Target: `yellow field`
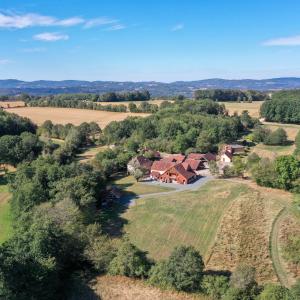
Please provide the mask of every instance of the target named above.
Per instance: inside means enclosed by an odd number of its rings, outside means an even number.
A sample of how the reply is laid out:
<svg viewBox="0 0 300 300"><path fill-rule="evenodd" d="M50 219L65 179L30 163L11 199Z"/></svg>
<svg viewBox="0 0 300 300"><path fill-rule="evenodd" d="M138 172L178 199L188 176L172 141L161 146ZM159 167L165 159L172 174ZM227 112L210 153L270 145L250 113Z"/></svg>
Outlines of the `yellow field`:
<svg viewBox="0 0 300 300"><path fill-rule="evenodd" d="M4 108L17 107L24 107L25 105L26 104L22 101L0 101L0 108Z"/></svg>
<svg viewBox="0 0 300 300"><path fill-rule="evenodd" d="M236 111L239 115L244 110L248 110L250 116L254 117L259 118L260 105L261 106L263 102L264 101L255 101L251 103L247 103L229 102L220 102L220 103L225 105L225 107L228 111L230 115L233 115Z"/></svg>
<svg viewBox="0 0 300 300"><path fill-rule="evenodd" d="M30 119L37 124L40 125L46 120L50 120L54 123L59 124L65 124L70 123L75 125L79 125L83 122L90 122L95 121L102 129L106 126L112 121L121 121L130 116L142 116L144 117L150 114L140 113L125 113L113 112L90 110L85 109L65 108L39 107L25 107L23 108L13 108L6 110L8 111Z"/></svg>

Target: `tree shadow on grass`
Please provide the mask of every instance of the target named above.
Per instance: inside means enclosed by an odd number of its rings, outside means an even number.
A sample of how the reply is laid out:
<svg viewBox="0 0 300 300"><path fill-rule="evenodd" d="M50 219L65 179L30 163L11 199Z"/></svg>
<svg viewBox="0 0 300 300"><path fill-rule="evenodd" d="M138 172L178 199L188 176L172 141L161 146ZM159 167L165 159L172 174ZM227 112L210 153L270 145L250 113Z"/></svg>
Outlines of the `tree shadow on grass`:
<svg viewBox="0 0 300 300"><path fill-rule="evenodd" d="M100 222L103 232L111 237L120 237L124 234L123 227L129 222L121 216L129 207L132 202L136 197L136 193L128 192L127 191L122 193L122 197L118 200L117 200L112 204L108 206L101 208L99 213L98 220Z"/></svg>

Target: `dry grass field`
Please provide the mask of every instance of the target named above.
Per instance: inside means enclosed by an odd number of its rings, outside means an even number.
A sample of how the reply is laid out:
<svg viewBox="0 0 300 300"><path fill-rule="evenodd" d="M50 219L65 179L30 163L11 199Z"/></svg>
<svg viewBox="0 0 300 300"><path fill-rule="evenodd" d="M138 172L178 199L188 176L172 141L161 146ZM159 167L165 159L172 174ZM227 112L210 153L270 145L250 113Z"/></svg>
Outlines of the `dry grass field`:
<svg viewBox="0 0 300 300"><path fill-rule="evenodd" d="M136 280L120 276L103 276L95 278L96 279L91 286L93 291L97 295L103 300L208 300L212 299L201 295L196 295L190 294L180 293L169 291L163 291L157 288L149 286L140 280ZM90 297L85 299L96 299L91 297Z"/></svg>
<svg viewBox="0 0 300 300"><path fill-rule="evenodd" d="M285 124L279 123L263 122L264 126L272 130L273 131L279 128L283 128L287 133L288 137L289 140L294 141L297 134L300 130L300 125L294 124Z"/></svg>
<svg viewBox="0 0 300 300"><path fill-rule="evenodd" d="M280 263L284 267L287 272L286 280L288 286L295 284L296 280L300 278L300 269L295 264L285 261L283 253L283 249L289 237L298 236L300 235L300 221L288 210L279 221L278 243L279 243L278 251Z"/></svg>
<svg viewBox="0 0 300 300"><path fill-rule="evenodd" d="M143 113L123 113L115 112L99 111L83 109L62 108L42 107L26 107L22 108L12 108L8 110L8 111L30 119L37 124L40 125L46 120L50 120L54 123L60 124L64 124L71 123L75 125L79 125L83 122L91 122L93 121L99 124L100 127L103 128L108 125L112 121L120 121L124 119L129 116L142 116L144 117L148 115Z"/></svg>
<svg viewBox="0 0 300 300"><path fill-rule="evenodd" d="M0 108L9 108L20 107L24 107L25 105L26 104L22 101L0 101Z"/></svg>
<svg viewBox="0 0 300 300"><path fill-rule="evenodd" d="M232 271L238 263L243 262L248 263L256 268L257 278L258 282L279 282L274 269L270 253L270 238L274 221L281 209L291 202L291 194L280 190L270 189L256 186L255 183L247 182L247 190L231 203L231 204L223 216L220 227L217 234L215 243L210 256L207 266L208 269L217 270L223 269Z"/></svg>
<svg viewBox="0 0 300 300"><path fill-rule="evenodd" d="M247 103L229 102L219 102L223 104L224 104L230 115L234 114L234 112L236 112L240 115L243 110L248 110L250 116L254 117L259 118L260 105L261 106L263 102L264 101L255 101L251 103Z"/></svg>

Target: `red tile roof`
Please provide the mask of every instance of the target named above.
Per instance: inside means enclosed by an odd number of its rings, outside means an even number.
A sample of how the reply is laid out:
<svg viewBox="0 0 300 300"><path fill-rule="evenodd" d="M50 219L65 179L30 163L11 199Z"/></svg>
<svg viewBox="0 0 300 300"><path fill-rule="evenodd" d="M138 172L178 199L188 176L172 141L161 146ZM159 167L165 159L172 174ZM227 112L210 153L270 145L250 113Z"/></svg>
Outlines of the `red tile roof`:
<svg viewBox="0 0 300 300"><path fill-rule="evenodd" d="M210 153L204 153L206 154L200 153L190 153L187 158L190 159L198 160L205 159L209 161L212 160L216 160L216 156L214 154Z"/></svg>
<svg viewBox="0 0 300 300"><path fill-rule="evenodd" d="M188 159L190 158L186 159L184 163L183 162L183 166L185 163L189 165L190 166L192 170L198 170L200 167L202 163L200 160L192 159Z"/></svg>
<svg viewBox="0 0 300 300"><path fill-rule="evenodd" d="M184 161L186 157L185 155L179 154L176 154L168 156L164 159L168 159L168 160L180 163Z"/></svg>
<svg viewBox="0 0 300 300"><path fill-rule="evenodd" d="M185 170L185 169L182 163L180 163L174 166L174 167L178 173L182 175L184 178L188 180L189 179L195 176L196 175L193 171L189 171Z"/></svg>
<svg viewBox="0 0 300 300"><path fill-rule="evenodd" d="M155 171L159 171L163 172L167 170L173 166L177 164L176 163L171 161L167 159L162 159L158 161L154 161L151 167L151 172Z"/></svg>

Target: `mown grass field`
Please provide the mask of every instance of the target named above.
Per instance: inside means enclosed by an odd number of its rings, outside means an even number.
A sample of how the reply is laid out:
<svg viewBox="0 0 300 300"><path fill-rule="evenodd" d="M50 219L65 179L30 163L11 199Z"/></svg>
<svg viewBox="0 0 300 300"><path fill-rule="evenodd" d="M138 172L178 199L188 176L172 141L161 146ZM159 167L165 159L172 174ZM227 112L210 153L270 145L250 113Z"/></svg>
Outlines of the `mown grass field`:
<svg viewBox="0 0 300 300"><path fill-rule="evenodd" d="M1 244L9 238L12 232L12 221L10 211L9 201L10 195L8 191L7 183L4 179L0 177L0 244Z"/></svg>
<svg viewBox="0 0 300 300"><path fill-rule="evenodd" d="M123 216L129 222L124 228L134 243L140 248L149 252L149 256L155 259L162 259L168 256L175 246L182 245L194 245L204 257L209 253L209 249L213 244L221 218L229 203L238 197L244 191L246 186L223 181L213 181L208 183L197 191L188 191L178 192L166 195L146 197L137 201L135 206L131 207Z"/></svg>
<svg viewBox="0 0 300 300"><path fill-rule="evenodd" d="M44 121L49 120L56 124L65 124L70 123L74 125L79 125L84 122L96 122L102 129L106 126L112 121L119 121L123 120L129 116L146 116L150 114L142 113L126 113L116 112L100 111L83 109L67 108L40 107L39 107L24 107L20 108L11 108L7 110L8 112L15 113L21 116L26 117L32 120L35 124L41 125Z"/></svg>
<svg viewBox="0 0 300 300"><path fill-rule="evenodd" d="M172 190L171 188L159 186L149 185L144 184L141 182L136 182L135 178L132 176L122 176L115 178L112 183L116 185L124 192L128 194L139 195L150 194L155 193L164 192Z"/></svg>
<svg viewBox="0 0 300 300"><path fill-rule="evenodd" d="M163 195L145 197L136 201L136 205L131 207L122 214L125 226L125 231L133 242L140 248L148 252L149 257L158 260L168 257L175 246L182 245L193 245L203 255L207 268L211 270L228 270L233 271L239 263L245 262L257 267L257 281L262 282L279 282L274 268L270 252L270 240L273 222L281 209L291 203L291 194L282 191L260 187L250 181L236 180L215 180L208 183L196 191L186 191Z"/></svg>
<svg viewBox="0 0 300 300"><path fill-rule="evenodd" d="M236 112L239 114L241 114L243 110L248 110L250 116L254 117L259 118L260 105L261 106L263 102L264 101L254 101L250 103L244 102L246 103L240 102L242 103L234 102L219 102L223 104L224 104L230 115L232 115Z"/></svg>

